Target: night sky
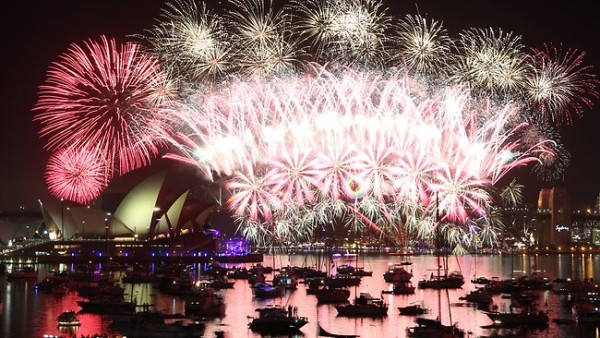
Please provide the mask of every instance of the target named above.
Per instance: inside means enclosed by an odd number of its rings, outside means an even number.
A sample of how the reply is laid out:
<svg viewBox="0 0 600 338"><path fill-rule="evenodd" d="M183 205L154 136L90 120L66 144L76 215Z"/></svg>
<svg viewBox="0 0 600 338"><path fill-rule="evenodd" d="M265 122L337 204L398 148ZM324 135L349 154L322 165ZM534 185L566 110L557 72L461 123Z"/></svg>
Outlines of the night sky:
<svg viewBox="0 0 600 338"><path fill-rule="evenodd" d="M37 100L37 87L43 83L48 66L73 43L79 43L88 38L96 38L103 34L123 42L129 35L139 33L153 25L163 6L164 1L140 0L79 0L63 1L16 2L4 6L2 13L2 116L0 131L0 150L3 159L0 168L0 212L16 211L22 206L29 210L38 210L37 200L50 198L45 186L43 174L48 155L43 149L37 134L39 126L31 120L34 115L31 110ZM493 27L522 36L521 42L528 47L543 47L543 43L552 43L587 52L586 63L595 66L595 73L600 73L600 45L598 37L600 22L593 1L563 1L553 4L547 1L448 1L432 0L422 1L386 0L383 4L399 15L418 13L441 21L452 37L457 37L458 32L471 27L484 28ZM564 145L572 156L570 167L565 174L564 182L544 183L527 174L528 169L519 171L519 182L524 184L528 204L534 202L541 187L561 186L568 188L574 208L591 207L600 191L598 164L600 140L600 99L593 110L588 110L583 118L575 120L574 124L560 129ZM209 4L217 1L208 0Z"/></svg>

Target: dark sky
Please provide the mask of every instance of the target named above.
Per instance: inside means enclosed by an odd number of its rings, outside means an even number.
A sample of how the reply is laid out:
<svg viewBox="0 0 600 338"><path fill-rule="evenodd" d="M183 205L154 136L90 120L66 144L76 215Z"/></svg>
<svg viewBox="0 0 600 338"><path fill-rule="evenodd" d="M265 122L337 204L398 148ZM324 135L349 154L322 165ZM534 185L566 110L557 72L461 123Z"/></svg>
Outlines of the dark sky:
<svg viewBox="0 0 600 338"><path fill-rule="evenodd" d="M43 83L48 66L73 43L79 43L88 38L96 38L103 34L123 42L127 35L141 32L152 26L165 2L149 0L79 0L75 1L17 1L3 6L2 14L2 107L2 121L0 129L0 150L3 159L0 168L0 211L16 211L20 206L37 210L37 198L48 198L43 176L47 156L37 136L39 126L32 121L38 86ZM593 1L581 0L552 2L545 0L497 1L450 1L432 0L420 1L386 0L383 4L399 15L419 13L441 21L454 38L460 30L472 27L484 28L495 27L521 35L523 44L529 47L542 47L543 43L561 43L565 46L588 52L585 63L592 64L600 74L600 53L599 44L600 21ZM565 175L565 180L554 185L569 188L573 205L580 208L592 206L600 189L600 179L598 175L598 147L600 143L600 118L598 104L572 125L561 129L564 144L572 156L571 165ZM526 184L525 192L529 202L534 202L541 187L552 186L527 176L522 183Z"/></svg>

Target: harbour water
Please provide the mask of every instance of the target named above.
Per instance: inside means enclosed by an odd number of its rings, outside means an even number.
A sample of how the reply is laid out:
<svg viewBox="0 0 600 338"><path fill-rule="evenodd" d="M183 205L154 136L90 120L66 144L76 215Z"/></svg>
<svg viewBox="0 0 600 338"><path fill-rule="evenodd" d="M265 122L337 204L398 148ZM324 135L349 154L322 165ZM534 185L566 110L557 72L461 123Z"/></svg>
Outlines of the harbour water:
<svg viewBox="0 0 600 338"><path fill-rule="evenodd" d="M309 323L301 329L301 333L290 337L318 337L317 325L335 334L352 334L368 337L386 338L407 336L406 328L415 325L415 317L399 315L398 307L416 303L424 305L429 311L422 317L429 318L440 318L444 324L454 323L465 331L469 337L565 337L600 337L598 327L593 325L557 324L552 319L570 317L570 309L562 305L560 296L550 291L541 291L541 296L537 302L540 309L548 313L551 321L547 328L528 329L524 328L494 329L482 328L492 322L483 312L459 299L478 286L470 282L476 276L504 279L523 272L542 275L549 278L596 279L600 272L600 257L596 255L542 255L529 257L524 255L468 255L449 258L449 270L460 270L465 277L466 282L461 289L449 290L416 289L415 294L407 295L394 295L381 292L392 289L392 285L384 281L383 274L390 264L411 261L407 268L413 272L412 282L416 287L419 280L429 277L437 265L437 257L429 255L405 256L393 256L385 254L372 254L359 258L358 265L373 272L372 277L363 277L360 286L351 288L353 297L357 292L368 292L377 297L382 297L389 305L388 316L381 318L351 318L339 316L333 304L317 305L316 296L306 294L306 286L301 283L296 291L288 291L283 297L266 300L254 299L247 280L236 280L234 288L221 290L227 304L225 317L206 320L205 337L214 337L218 334L229 338L246 337L263 337L248 329L249 316L256 316L256 308L271 304L297 307L299 315L308 317ZM13 338L43 337L49 335L76 337L98 334L105 334L111 337L120 337L121 333L112 329L109 315L80 313L81 326L66 330L58 328L56 318L60 313L70 310L80 311L76 301L81 299L75 290L59 296L36 291L33 280L8 280L1 278L0 286L0 337ZM131 296L139 303L153 304L157 310L172 313L184 313L184 298L164 294L148 284L126 284L126 297ZM310 254L265 256L264 265L287 266L317 266L317 256ZM355 257L335 257L329 268L333 269L342 264L357 264ZM39 265L38 281L42 279L48 271L67 268L67 266ZM493 303L501 310L508 309L509 300L497 295ZM203 273L201 267L197 266L197 277Z"/></svg>

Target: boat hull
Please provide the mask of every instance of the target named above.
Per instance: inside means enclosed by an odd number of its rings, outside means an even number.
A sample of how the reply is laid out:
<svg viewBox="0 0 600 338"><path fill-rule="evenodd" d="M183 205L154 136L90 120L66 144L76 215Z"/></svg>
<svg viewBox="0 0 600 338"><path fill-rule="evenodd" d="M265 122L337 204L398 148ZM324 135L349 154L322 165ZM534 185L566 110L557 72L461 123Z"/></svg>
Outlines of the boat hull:
<svg viewBox="0 0 600 338"><path fill-rule="evenodd" d="M498 326L521 325L547 325L549 321L549 317L545 313L541 312L531 313L523 314L525 313L508 313L490 312L486 312L486 315L495 323L493 324Z"/></svg>

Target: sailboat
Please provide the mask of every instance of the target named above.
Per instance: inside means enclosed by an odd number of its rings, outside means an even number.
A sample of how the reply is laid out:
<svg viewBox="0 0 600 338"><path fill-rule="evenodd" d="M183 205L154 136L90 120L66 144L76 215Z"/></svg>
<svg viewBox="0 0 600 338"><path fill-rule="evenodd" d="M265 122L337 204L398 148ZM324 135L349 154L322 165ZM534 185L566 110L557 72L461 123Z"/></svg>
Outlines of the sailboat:
<svg viewBox="0 0 600 338"><path fill-rule="evenodd" d="M317 336L319 337L323 337L344 338L354 338L359 337L359 335L353 334L339 334L330 332L324 329L321 325L318 320L319 316L319 308L317 305L317 316L316 314L317 322Z"/></svg>
<svg viewBox="0 0 600 338"><path fill-rule="evenodd" d="M449 285L455 285L460 283L462 275L460 273L447 275L447 268L448 266L447 257L444 257L444 276L441 275L441 236L439 224L440 222L438 203L438 197L436 192L436 252L438 264L437 271L437 276L432 275L430 281L437 281L437 283L427 285L437 286L438 292L438 318L434 319L420 318L416 319L417 326L407 328L407 336L414 338L421 337L426 338L435 337L450 338L454 337L459 338L465 337L465 331L457 327L456 323L452 325L446 325L441 322L441 290L446 288L446 295L449 299L448 292L448 279L450 275L454 276ZM452 320L450 311L450 322ZM420 281L419 288L422 288ZM464 283L464 277L461 284Z"/></svg>
<svg viewBox="0 0 600 338"><path fill-rule="evenodd" d="M356 248L356 254L357 252L356 261L356 265L351 274L355 276L361 276L359 277L368 276L372 276L372 271L366 270L365 269L364 264L363 262L363 266L359 266L359 258L362 257L364 262L364 258L365 254L361 255L359 251L360 246L358 242L357 241Z"/></svg>

